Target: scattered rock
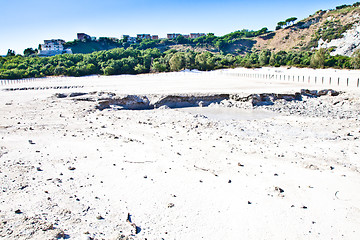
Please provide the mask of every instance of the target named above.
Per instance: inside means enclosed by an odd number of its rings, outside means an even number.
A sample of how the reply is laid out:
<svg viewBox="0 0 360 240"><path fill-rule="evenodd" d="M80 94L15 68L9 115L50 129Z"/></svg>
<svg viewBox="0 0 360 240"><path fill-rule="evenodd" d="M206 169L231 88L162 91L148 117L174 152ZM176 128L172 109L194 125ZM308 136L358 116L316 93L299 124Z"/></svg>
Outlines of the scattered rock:
<svg viewBox="0 0 360 240"><path fill-rule="evenodd" d="M22 211L19 209L15 211L15 214L22 214Z"/></svg>

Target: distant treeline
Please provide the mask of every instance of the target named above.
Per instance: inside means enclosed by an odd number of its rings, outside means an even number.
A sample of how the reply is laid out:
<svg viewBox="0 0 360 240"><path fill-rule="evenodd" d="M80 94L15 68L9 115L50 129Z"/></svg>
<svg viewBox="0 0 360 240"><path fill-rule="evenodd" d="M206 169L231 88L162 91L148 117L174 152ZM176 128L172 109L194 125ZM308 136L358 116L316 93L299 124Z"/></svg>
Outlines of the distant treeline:
<svg viewBox="0 0 360 240"><path fill-rule="evenodd" d="M331 56L327 50L321 49L314 52L289 52L281 51L276 53L268 50L263 50L259 52L249 53L243 56L226 55L207 52L195 52L193 51L181 52L174 50L169 50L163 53L156 48L143 50L128 48L117 48L112 50L95 52L88 54L66 54L43 58L35 56L31 57L15 56L0 57L0 79L12 79L29 78L51 76L83 76L96 74L107 75L130 74L136 74L154 72L161 72L178 71L184 69L197 69L205 71L217 69L239 67L246 67L250 68L266 66L288 66L322 68L332 67L333 68L345 68L347 69L360 67L360 51L356 52L352 58L344 56Z"/></svg>

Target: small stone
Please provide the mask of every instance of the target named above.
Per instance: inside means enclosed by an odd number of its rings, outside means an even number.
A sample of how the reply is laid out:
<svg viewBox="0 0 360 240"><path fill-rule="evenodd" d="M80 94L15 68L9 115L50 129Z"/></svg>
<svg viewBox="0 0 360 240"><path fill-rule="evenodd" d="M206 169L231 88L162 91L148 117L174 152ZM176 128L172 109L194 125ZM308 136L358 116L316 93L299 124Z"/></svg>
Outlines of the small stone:
<svg viewBox="0 0 360 240"><path fill-rule="evenodd" d="M168 206L168 208L173 208L175 205L173 203L169 203Z"/></svg>
<svg viewBox="0 0 360 240"><path fill-rule="evenodd" d="M36 171L44 171L39 167L35 168L38 170Z"/></svg>
<svg viewBox="0 0 360 240"><path fill-rule="evenodd" d="M233 181L229 180L228 183L231 183Z"/></svg>
<svg viewBox="0 0 360 240"><path fill-rule="evenodd" d="M75 167L69 166L68 169L72 171L76 169Z"/></svg>
<svg viewBox="0 0 360 240"><path fill-rule="evenodd" d="M336 167L330 166L330 170L334 170L335 168Z"/></svg>
<svg viewBox="0 0 360 240"><path fill-rule="evenodd" d="M55 239L61 239L65 238L65 234L64 231L60 230L61 229L56 229L57 233L55 235Z"/></svg>
<svg viewBox="0 0 360 240"><path fill-rule="evenodd" d="M104 220L104 218L100 215L99 214L96 218L99 220Z"/></svg>
<svg viewBox="0 0 360 240"><path fill-rule="evenodd" d="M22 214L22 211L19 209L15 211L15 214Z"/></svg>
<svg viewBox="0 0 360 240"><path fill-rule="evenodd" d="M285 191L283 189L279 187L275 187L275 190L281 192L279 193L283 193Z"/></svg>
<svg viewBox="0 0 360 240"><path fill-rule="evenodd" d="M253 203L249 201L248 202L249 205Z"/></svg>

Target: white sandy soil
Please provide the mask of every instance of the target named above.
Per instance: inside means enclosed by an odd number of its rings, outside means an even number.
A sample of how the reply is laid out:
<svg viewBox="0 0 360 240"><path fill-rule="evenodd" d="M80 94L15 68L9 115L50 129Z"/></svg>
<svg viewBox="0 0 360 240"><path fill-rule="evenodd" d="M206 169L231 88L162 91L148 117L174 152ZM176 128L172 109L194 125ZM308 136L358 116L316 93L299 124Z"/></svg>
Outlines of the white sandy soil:
<svg viewBox="0 0 360 240"><path fill-rule="evenodd" d="M355 85L360 72L354 71L264 68L256 70L238 69L205 73L193 72L128 76L68 78L54 78L0 86L0 239L359 239L360 235L360 115L360 91ZM216 93L237 94L242 97L254 93L297 93L303 88L318 90L328 88L343 91L339 96L326 95L319 97L303 96L302 101L277 100L273 105L254 107L249 103L226 100L206 107L169 109L165 106L150 110L120 110L115 106L101 110L97 109L98 101L86 101L102 92L156 96L171 94L211 95ZM313 83L258 78L238 77L240 73L257 74L289 74L293 76L321 76L345 79L350 78L351 86ZM87 93L80 98L57 98L56 93L75 93ZM14 88L28 88L28 90L18 90Z"/></svg>

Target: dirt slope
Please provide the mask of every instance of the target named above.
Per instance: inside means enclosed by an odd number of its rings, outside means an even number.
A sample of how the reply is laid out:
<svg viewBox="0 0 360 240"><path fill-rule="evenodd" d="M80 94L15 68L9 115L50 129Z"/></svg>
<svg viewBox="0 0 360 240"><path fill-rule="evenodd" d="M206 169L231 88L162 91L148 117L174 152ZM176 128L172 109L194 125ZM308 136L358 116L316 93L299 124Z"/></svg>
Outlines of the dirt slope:
<svg viewBox="0 0 360 240"><path fill-rule="evenodd" d="M320 10L307 18L291 26L278 30L273 33L261 36L256 38L257 43L254 46L253 50L262 49L267 49L275 51L279 51L283 50L288 51L311 50L318 47L320 42L329 42L334 39L343 38L344 34L345 33L352 30L359 23L360 17L360 7L348 7L341 9L324 11Z"/></svg>

